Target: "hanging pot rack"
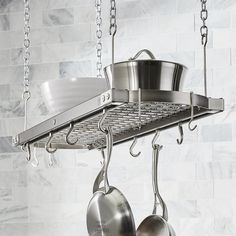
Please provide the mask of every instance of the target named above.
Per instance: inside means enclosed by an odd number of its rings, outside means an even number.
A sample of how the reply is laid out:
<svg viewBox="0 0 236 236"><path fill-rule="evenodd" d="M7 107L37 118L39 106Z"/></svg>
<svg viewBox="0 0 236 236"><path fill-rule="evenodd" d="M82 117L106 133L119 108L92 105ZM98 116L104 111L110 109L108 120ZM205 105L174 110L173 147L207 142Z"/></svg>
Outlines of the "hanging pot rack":
<svg viewBox="0 0 236 236"><path fill-rule="evenodd" d="M201 0L202 5L201 16L203 23L201 30L201 35L204 52L204 96L198 94L174 91L166 91L154 89L141 89L137 90L117 89L112 89L53 117L31 128L24 131L13 138L13 145L22 147L28 154L27 159L31 160L31 154L30 150L31 146L38 148L45 148L48 153L52 154L58 149L100 149L106 146L104 131L98 128L101 121L106 126L112 127L114 138L114 145L133 139L135 139L130 149L131 155L135 157L141 153L133 154L133 149L136 143L138 137L152 133L158 130L165 130L178 125L180 137L177 141L178 145L183 142L183 124L188 123L189 130L192 131L197 127L191 123L197 119L216 114L224 110L224 101L221 97L220 99L207 97L206 56L206 51L208 35L208 29L206 25L208 14L206 7L206 0ZM101 16L101 1L98 0L96 4L97 42L97 77L101 77L101 73L102 63L101 59L102 43L101 39L102 35L101 26L102 21ZM116 19L116 9L115 0L111 0L110 23L110 35L112 35L112 74L114 78L114 47L115 35L117 30ZM24 93L30 94L28 77L29 69L29 44L25 44L25 70L24 82L26 80ZM25 42L29 42L29 31L30 27L29 22L29 1L25 0ZM27 102L29 98L24 96L25 100L25 109L27 106ZM26 115L25 124L27 123L27 108Z"/></svg>
<svg viewBox="0 0 236 236"><path fill-rule="evenodd" d="M224 111L224 99L209 98L197 94L173 91L147 90L141 90L141 104L139 101L139 91L120 90L112 89L83 103L53 117L19 134L14 138L13 142L15 146L20 146L31 145L42 148L47 147L51 149L92 149L105 147L105 134L98 129L98 123L105 109L107 114L104 120L104 126L112 126L114 137L114 144L118 144L153 132L156 130L163 130L198 119ZM78 141L75 143L68 142L68 139ZM139 108L141 111L141 116L139 119ZM141 127L138 126L141 118ZM73 123L73 131L71 128Z"/></svg>

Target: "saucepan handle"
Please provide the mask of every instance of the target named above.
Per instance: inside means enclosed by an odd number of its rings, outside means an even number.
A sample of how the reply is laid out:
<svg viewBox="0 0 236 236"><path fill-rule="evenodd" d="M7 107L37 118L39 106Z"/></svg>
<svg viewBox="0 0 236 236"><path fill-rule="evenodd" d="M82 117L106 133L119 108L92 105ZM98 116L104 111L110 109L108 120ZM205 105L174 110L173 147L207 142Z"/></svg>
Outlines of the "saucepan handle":
<svg viewBox="0 0 236 236"><path fill-rule="evenodd" d="M104 149L101 149L101 151L103 159L102 168L96 178L93 186L93 193L97 192L99 189L101 184L104 180L104 168L105 156Z"/></svg>
<svg viewBox="0 0 236 236"><path fill-rule="evenodd" d="M158 165L159 153L162 147L163 146L158 145L154 145L153 148L153 172L152 170L153 177L153 188L155 201L154 199L154 205L153 214L157 215L156 214L157 207L160 203L162 210L162 216L167 222L168 220L168 212L167 207L165 203L160 194L158 184Z"/></svg>
<svg viewBox="0 0 236 236"><path fill-rule="evenodd" d="M155 60L156 59L154 55L150 50L146 49L143 49L139 51L135 56L130 58L129 60L136 60L142 53L146 53L151 59Z"/></svg>
<svg viewBox="0 0 236 236"><path fill-rule="evenodd" d="M106 139L107 151L107 155L105 156L104 167L104 183L105 193L109 193L107 192L111 189L110 188L108 177L108 169L111 157L113 145L113 136L112 132L111 127L107 127Z"/></svg>

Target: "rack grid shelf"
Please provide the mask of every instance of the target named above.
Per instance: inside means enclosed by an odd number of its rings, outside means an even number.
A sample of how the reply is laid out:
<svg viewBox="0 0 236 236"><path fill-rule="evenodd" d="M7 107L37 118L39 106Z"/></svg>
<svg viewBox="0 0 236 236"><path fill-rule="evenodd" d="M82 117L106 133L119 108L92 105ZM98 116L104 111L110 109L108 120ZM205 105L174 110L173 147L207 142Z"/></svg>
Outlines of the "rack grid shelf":
<svg viewBox="0 0 236 236"><path fill-rule="evenodd" d="M224 111L224 99L208 98L201 95L192 94L192 100L190 93L170 91L150 90L141 90L141 128L139 128L139 100L140 98L139 91L120 90L112 89L51 118L17 135L13 140L14 146L22 146L28 143L37 147L45 147L50 133L54 134L53 135L51 146L53 148L72 149L91 149L105 147L105 134L98 130L98 122L105 108L109 112L104 122L104 126L108 125L112 127L114 138L114 144L124 142L136 137L142 136L153 132L158 129L161 130L170 128L179 124L188 122L191 118L191 105L193 106L194 112L194 119L198 119ZM70 135L71 140L78 138L78 142L74 145L70 145L65 141L65 137L69 130L69 126L73 121L74 128Z"/></svg>

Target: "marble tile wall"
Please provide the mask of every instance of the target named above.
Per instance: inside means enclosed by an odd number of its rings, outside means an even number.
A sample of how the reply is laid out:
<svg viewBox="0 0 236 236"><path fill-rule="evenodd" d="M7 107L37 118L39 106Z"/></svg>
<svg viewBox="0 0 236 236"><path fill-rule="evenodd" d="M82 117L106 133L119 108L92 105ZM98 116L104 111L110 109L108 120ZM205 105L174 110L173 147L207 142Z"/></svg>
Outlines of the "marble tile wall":
<svg viewBox="0 0 236 236"><path fill-rule="evenodd" d="M208 78L210 97L225 97L226 112L198 122L198 129L191 134L185 126L185 143L181 146L176 145L177 129L172 129L161 134L160 141L164 146L160 159L160 187L169 209L170 221L179 236L232 236L236 235L236 101L235 94L236 82L235 78L236 68L236 0L208 0L209 11ZM48 156L44 150L35 150L41 164L35 169L25 161L25 154L19 149L11 147L11 137L22 130L24 111L21 99L23 70L22 66L23 16L23 0L0 0L0 236L86 236L86 210L89 200L92 196L92 187L93 181L100 168L100 154L95 151L59 151L54 155L55 166L50 168L48 164ZM31 44L31 82L32 98L30 102L30 126L48 117L48 112L41 99L40 86L43 81L54 79L66 79L77 76L95 76L95 17L93 0L31 0L32 21ZM125 60L142 48L150 48L158 58L184 63L189 69L188 78L185 84L185 91L203 92L202 67L202 51L200 41L199 29L201 22L199 18L200 0L121 0L117 2L118 12L118 28L116 46L116 60ZM138 225L143 218L151 213L153 199L151 187L151 154L150 143L152 136L137 140L142 154L140 158L132 159L128 151L130 142L114 148L110 171L110 182L122 190L130 202ZM109 1L103 1L104 32L103 63L108 64L111 59L111 45L108 31Z"/></svg>

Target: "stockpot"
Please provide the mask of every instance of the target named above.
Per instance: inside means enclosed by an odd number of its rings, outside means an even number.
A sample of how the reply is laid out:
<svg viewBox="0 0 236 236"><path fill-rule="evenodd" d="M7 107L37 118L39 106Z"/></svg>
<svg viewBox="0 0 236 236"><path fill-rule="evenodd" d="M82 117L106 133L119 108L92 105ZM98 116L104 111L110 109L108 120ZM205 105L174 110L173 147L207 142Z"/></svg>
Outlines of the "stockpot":
<svg viewBox="0 0 236 236"><path fill-rule="evenodd" d="M184 65L172 62L166 61L156 60L152 52L146 49L143 49L136 54L133 58L131 58L127 61L122 62L114 63L113 72L112 74L112 64L104 68L104 73L106 78L110 84L111 88L120 89L136 90L141 89L152 89L172 91L182 91L184 79L187 69ZM142 53L145 53L152 59L138 60L137 59Z"/></svg>

